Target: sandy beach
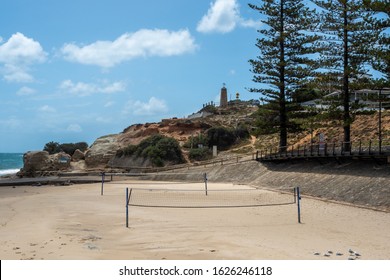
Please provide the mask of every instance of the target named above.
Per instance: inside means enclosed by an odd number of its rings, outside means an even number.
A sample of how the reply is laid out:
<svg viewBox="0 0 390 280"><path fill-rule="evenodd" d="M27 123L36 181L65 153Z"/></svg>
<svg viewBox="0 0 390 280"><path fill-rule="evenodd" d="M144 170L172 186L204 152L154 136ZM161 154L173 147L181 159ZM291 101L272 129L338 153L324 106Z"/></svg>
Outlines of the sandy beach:
<svg viewBox="0 0 390 280"><path fill-rule="evenodd" d="M130 207L129 220L129 229L125 225L125 188L154 188L203 189L203 184L195 183L191 184L142 181L123 181L116 184L106 184L104 196L100 196L100 184L85 184L66 186L36 186L0 187L0 260L38 259L67 260L93 259L116 260L125 259L156 260L167 259L172 260L257 259L288 260L346 260L350 258L368 260L390 260L390 213L376 211L322 201L306 197L302 199L302 224L298 224L296 204L270 207L183 209ZM209 189L250 189L250 186L216 183L209 183ZM356 253L351 254L350 249Z"/></svg>

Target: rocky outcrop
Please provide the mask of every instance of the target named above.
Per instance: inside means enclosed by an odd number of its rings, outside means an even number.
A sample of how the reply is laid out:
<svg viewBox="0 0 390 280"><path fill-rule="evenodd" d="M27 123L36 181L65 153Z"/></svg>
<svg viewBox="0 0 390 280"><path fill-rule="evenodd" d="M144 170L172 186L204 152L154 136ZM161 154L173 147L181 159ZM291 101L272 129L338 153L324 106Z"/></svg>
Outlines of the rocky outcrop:
<svg viewBox="0 0 390 280"><path fill-rule="evenodd" d="M125 147L129 145L136 145L146 138L153 135L158 134L173 138L177 140L181 145L185 143L191 135L196 135L211 127L212 126L202 121L194 121L183 119L165 119L159 123L147 123L143 125L139 124L133 125L125 129L122 133L118 135L118 142L121 148Z"/></svg>
<svg viewBox="0 0 390 280"><path fill-rule="evenodd" d="M81 151L78 149L77 149L72 156L72 160L73 162L77 162L83 160L85 160L85 154Z"/></svg>
<svg viewBox="0 0 390 280"><path fill-rule="evenodd" d="M44 172L53 171L66 171L70 169L71 158L68 154L64 153L58 153L53 155L49 155L49 153L45 151L33 151L25 153L23 159L24 165L19 175L24 176L34 176L43 174Z"/></svg>
<svg viewBox="0 0 390 280"><path fill-rule="evenodd" d="M88 168L103 168L107 167L108 162L115 156L116 152L120 147L117 139L119 135L109 135L101 137L97 139L86 153L85 156L85 163Z"/></svg>

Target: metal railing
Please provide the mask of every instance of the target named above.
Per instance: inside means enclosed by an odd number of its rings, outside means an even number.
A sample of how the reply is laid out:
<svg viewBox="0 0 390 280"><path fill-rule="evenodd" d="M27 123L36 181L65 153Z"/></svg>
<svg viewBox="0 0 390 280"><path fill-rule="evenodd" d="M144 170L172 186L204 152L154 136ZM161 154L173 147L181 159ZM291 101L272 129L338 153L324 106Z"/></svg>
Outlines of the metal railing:
<svg viewBox="0 0 390 280"><path fill-rule="evenodd" d="M375 140L371 140L364 142L360 140L359 141L345 142L328 142L299 145L294 145L285 147L265 149L257 152L256 157L257 160L270 160L275 159L298 158L320 157L353 156L390 156L390 140L381 141Z"/></svg>

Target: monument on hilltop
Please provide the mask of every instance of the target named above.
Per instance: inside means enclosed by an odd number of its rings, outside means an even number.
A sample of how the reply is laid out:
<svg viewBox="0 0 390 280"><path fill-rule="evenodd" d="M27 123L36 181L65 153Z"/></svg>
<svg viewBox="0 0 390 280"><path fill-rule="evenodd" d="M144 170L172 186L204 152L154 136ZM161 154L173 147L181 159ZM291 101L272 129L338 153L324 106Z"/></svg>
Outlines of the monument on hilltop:
<svg viewBox="0 0 390 280"><path fill-rule="evenodd" d="M220 107L224 108L228 106L227 90L224 82L222 89L221 87L220 102Z"/></svg>

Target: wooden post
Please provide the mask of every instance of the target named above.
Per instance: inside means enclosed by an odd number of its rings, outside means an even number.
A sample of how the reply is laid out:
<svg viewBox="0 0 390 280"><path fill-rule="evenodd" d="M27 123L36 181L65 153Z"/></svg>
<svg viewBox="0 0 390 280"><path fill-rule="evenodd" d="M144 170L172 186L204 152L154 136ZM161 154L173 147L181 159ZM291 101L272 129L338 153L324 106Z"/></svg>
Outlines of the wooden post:
<svg viewBox="0 0 390 280"><path fill-rule="evenodd" d="M301 215L300 202L301 198L300 193L300 189L298 186L296 189L297 200L296 198L297 203L298 217L298 223L301 223Z"/></svg>

